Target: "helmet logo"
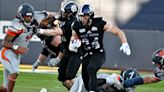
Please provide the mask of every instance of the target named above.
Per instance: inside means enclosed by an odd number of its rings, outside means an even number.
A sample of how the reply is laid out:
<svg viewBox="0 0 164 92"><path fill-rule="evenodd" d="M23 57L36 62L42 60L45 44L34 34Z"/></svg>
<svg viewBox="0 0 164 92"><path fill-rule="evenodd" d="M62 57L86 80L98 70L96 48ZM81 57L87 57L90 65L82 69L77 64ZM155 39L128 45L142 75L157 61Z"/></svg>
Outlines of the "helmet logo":
<svg viewBox="0 0 164 92"><path fill-rule="evenodd" d="M129 73L129 79L132 79L135 73L136 72L132 71Z"/></svg>
<svg viewBox="0 0 164 92"><path fill-rule="evenodd" d="M74 6L71 6L71 10L72 12L76 12L77 10L76 5L72 5Z"/></svg>
<svg viewBox="0 0 164 92"><path fill-rule="evenodd" d="M26 16L32 16L32 13L26 13Z"/></svg>
<svg viewBox="0 0 164 92"><path fill-rule="evenodd" d="M89 9L92 13L93 11L93 7L89 6Z"/></svg>

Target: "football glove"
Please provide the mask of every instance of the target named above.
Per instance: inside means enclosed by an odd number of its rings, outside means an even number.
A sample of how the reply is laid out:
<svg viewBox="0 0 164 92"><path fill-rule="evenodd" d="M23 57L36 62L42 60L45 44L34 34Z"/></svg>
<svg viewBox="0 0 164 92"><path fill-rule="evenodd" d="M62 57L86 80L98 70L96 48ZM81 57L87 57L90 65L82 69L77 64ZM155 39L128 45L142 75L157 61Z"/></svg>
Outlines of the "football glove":
<svg viewBox="0 0 164 92"><path fill-rule="evenodd" d="M122 46L120 47L120 51L122 51L127 55L131 55L130 45L129 47L128 43L122 43Z"/></svg>
<svg viewBox="0 0 164 92"><path fill-rule="evenodd" d="M48 66L53 67L57 65L61 60L57 57L58 58L53 58L48 62Z"/></svg>
<svg viewBox="0 0 164 92"><path fill-rule="evenodd" d="M73 39L75 40L71 40L69 46L69 50L73 52L77 52L79 47L81 46L81 40L77 39Z"/></svg>

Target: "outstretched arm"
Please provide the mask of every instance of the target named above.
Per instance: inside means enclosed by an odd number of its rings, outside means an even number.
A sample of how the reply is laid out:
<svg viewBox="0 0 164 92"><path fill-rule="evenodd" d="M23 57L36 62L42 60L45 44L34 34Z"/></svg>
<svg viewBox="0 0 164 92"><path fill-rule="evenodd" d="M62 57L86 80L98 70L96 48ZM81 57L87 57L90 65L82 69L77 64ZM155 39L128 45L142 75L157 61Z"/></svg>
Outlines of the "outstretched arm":
<svg viewBox="0 0 164 92"><path fill-rule="evenodd" d="M106 23L104 26L104 31L109 32L117 36L120 40L122 44L122 46L120 48L121 52L122 51L127 55L131 55L131 52L130 47L127 41L127 39L124 32L122 30L115 26L111 24Z"/></svg>
<svg viewBox="0 0 164 92"><path fill-rule="evenodd" d="M59 35L63 35L63 31L62 30L59 26L59 20L56 20L52 23L56 26L54 28L50 29L38 29L38 32L37 33L44 35L50 36ZM42 24L46 25L47 22L44 23L43 21Z"/></svg>
<svg viewBox="0 0 164 92"><path fill-rule="evenodd" d="M124 81L123 86L124 88L133 87L137 85L147 84L159 82L160 80L160 79L154 76L141 77L139 76L137 77L135 77L131 79Z"/></svg>
<svg viewBox="0 0 164 92"><path fill-rule="evenodd" d="M104 26L104 30L107 32L109 32L119 37L119 38L122 44L123 43L127 43L127 39L124 32L122 30L115 26L111 24L108 24L108 23Z"/></svg>

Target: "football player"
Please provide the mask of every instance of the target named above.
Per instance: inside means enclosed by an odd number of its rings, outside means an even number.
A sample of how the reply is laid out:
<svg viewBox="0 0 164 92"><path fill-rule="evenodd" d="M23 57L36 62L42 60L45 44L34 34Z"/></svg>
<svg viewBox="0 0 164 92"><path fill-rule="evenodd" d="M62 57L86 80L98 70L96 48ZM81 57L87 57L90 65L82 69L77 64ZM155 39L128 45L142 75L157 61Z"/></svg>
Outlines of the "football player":
<svg viewBox="0 0 164 92"><path fill-rule="evenodd" d="M34 9L30 4L26 3L20 5L17 11L17 16L13 20L10 27L9 27L5 37L2 43L3 48L1 49L0 56L0 62L4 65L4 69L3 76L4 77L3 84L0 90L0 92L13 92L13 89L17 78L19 74L19 66L21 58L22 55L27 53L28 51L28 47L27 47L33 34L34 34L33 30L34 14Z"/></svg>
<svg viewBox="0 0 164 92"><path fill-rule="evenodd" d="M48 63L48 65L52 67L58 65L58 64L60 61L63 55L64 49L63 50L63 45L61 43L61 36L59 35L53 36L49 36L38 34L38 36L41 40L42 44L42 51L39 56L36 62L35 61L32 67L33 72L36 68L37 69L38 66L45 61L46 61L46 60L49 55L51 59L50 60ZM58 16L58 14L57 13L52 15L53 14L49 14L51 13L47 11L43 11L36 14L36 15L40 17L41 16L43 17L41 18L35 17L39 20L37 20L39 24L38 27L38 28L42 28L46 29L53 28L56 26L53 22L56 20L56 16Z"/></svg>
<svg viewBox="0 0 164 92"><path fill-rule="evenodd" d="M122 45L120 48L120 50L124 50L123 51L126 55L130 55L131 53L131 51L126 38L125 34L122 30L115 26L106 22L107 21L102 20L102 18L94 18L94 13L93 9L90 5L86 4L82 6L79 12L79 20L80 21L74 22L73 26L72 24L73 34L71 38L69 49L72 51L76 51L80 45L74 46L77 45L72 43L77 42L79 42L80 39L81 43L81 46L83 50L83 54L82 69L82 76L84 83L86 89L90 92L95 92L96 90L96 83L97 79L96 75L98 70L100 69L102 65L105 61L105 52L103 46L103 36L104 32L109 32L115 34L120 40L122 44Z"/></svg>
<svg viewBox="0 0 164 92"><path fill-rule="evenodd" d="M53 29L41 29L38 31L40 34L49 35L47 36L54 35L62 35L62 44L63 44L65 49L64 52L63 58L61 59L60 64L58 71L59 73L58 80L62 82L64 86L65 86L69 89L73 84L73 80L75 77L81 63L81 58L80 60L81 52L81 51L74 52L70 51L68 47L69 47L70 39L72 35L72 31L71 26L74 21L77 21L76 15L78 10L78 7L76 3L72 1L66 3L62 6L60 15L61 15L59 19L60 22L55 22L54 20L54 24L59 24ZM76 40L76 44L80 44L78 40L78 43Z"/></svg>
<svg viewBox="0 0 164 92"><path fill-rule="evenodd" d="M152 62L153 60L152 64L154 65L154 72L155 76L161 79L162 80L164 80L164 49L162 49L164 48L160 49L154 52L154 54L152 56Z"/></svg>
<svg viewBox="0 0 164 92"><path fill-rule="evenodd" d="M96 90L97 88L96 92L135 92L135 89L136 85L139 85L153 83L161 81L159 80L160 79L154 76L149 76L141 77L136 69L132 68L128 68L128 69L122 71L120 75L114 73L110 75L105 73L99 74L97 76L98 80L97 78ZM79 76L75 79L75 80L74 84L71 89L70 92L87 92L87 91L84 86L81 75Z"/></svg>

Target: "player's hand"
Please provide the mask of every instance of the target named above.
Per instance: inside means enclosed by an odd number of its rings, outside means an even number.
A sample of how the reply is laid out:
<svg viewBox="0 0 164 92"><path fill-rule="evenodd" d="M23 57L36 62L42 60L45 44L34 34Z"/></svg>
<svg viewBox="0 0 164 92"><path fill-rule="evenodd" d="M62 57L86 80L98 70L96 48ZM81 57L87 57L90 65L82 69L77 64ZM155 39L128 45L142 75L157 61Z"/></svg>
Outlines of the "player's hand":
<svg viewBox="0 0 164 92"><path fill-rule="evenodd" d="M120 51L122 51L127 55L131 55L131 52L130 47L128 43L122 43L122 46L120 47Z"/></svg>
<svg viewBox="0 0 164 92"><path fill-rule="evenodd" d="M18 50L15 50L17 53L23 55L21 54L26 54L28 52L28 48L20 46L16 49Z"/></svg>
<svg viewBox="0 0 164 92"><path fill-rule="evenodd" d="M32 69L33 73L35 70L35 69L39 68L38 67L41 63L38 59L34 64L33 62Z"/></svg>
<svg viewBox="0 0 164 92"><path fill-rule="evenodd" d="M52 23L58 28L59 28L59 24L60 24L59 20L56 20Z"/></svg>
<svg viewBox="0 0 164 92"><path fill-rule="evenodd" d="M53 67L57 65L61 60L58 58L54 58L50 59L50 61L48 62L48 66Z"/></svg>
<svg viewBox="0 0 164 92"><path fill-rule="evenodd" d="M77 52L79 47L81 46L81 40L77 39L73 39L75 40L71 40L69 46L69 50L73 52Z"/></svg>

